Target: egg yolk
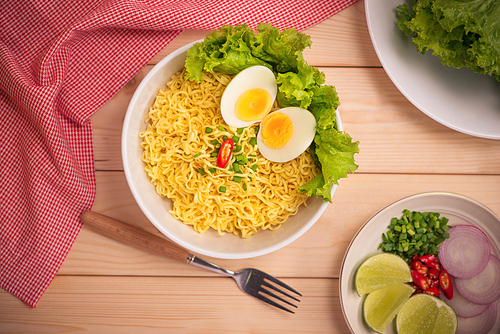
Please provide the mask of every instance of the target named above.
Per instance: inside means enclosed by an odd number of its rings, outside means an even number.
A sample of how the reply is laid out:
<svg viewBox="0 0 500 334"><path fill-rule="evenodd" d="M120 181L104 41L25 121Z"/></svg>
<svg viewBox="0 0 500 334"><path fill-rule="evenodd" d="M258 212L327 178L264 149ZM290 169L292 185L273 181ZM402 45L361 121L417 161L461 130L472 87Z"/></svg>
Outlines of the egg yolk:
<svg viewBox="0 0 500 334"><path fill-rule="evenodd" d="M235 114L237 118L243 121L250 122L258 121L264 118L270 110L272 105L272 99L270 94L266 90L259 88L255 88L247 91L240 95L236 102L235 107Z"/></svg>
<svg viewBox="0 0 500 334"><path fill-rule="evenodd" d="M292 137L293 133L293 124L289 116L279 112L274 112L265 118L262 122L260 128L262 140L264 144L270 148L276 149L284 147L288 143Z"/></svg>

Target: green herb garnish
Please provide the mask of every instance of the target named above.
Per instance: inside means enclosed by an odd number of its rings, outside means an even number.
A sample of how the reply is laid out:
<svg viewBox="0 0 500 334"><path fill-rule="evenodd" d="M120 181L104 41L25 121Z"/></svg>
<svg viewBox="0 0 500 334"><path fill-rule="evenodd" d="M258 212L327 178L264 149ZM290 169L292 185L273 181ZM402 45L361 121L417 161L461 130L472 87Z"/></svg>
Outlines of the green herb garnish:
<svg viewBox="0 0 500 334"><path fill-rule="evenodd" d="M450 221L445 217L440 217L440 213L410 211L405 209L400 219L396 217L392 218L387 232L382 234L382 241L378 248L385 252L395 254L403 258L406 262L410 263L415 253L419 256L430 254L437 255L439 245L450 236L447 232L450 226L446 224Z"/></svg>

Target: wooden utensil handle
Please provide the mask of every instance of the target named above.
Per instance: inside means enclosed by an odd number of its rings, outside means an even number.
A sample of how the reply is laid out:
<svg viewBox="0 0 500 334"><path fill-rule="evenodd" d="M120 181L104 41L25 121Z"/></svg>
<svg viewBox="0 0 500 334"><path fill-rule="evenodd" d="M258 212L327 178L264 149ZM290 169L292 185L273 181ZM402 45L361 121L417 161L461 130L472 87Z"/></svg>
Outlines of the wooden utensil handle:
<svg viewBox="0 0 500 334"><path fill-rule="evenodd" d="M159 237L140 229L110 217L91 211L84 211L81 215L81 219L84 224L105 235L149 252L156 254L165 256L185 263L189 255L189 251L168 240Z"/></svg>

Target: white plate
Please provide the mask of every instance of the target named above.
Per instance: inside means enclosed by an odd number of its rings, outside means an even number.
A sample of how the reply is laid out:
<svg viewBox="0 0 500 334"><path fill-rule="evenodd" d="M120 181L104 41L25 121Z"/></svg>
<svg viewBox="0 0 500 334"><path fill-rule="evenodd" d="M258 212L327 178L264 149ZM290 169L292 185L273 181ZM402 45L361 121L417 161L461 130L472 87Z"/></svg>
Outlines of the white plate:
<svg viewBox="0 0 500 334"><path fill-rule="evenodd" d="M377 249L382 240L381 235L387 231L391 218L396 217L400 218L404 209L423 212L438 212L443 216L449 218L449 225L467 224L476 226L483 230L488 236L493 255L500 256L500 217L484 205L470 198L457 194L442 192L429 192L414 195L401 199L385 207L369 219L358 232L351 242L347 250L342 263L340 278L340 297L343 314L351 333L360 334L364 333L371 334L375 333L364 323L362 316L362 302L364 298L357 295L354 285L354 279L356 270L363 261L370 256L382 252ZM500 311L495 326L491 333L500 333ZM385 333L396 333L394 320Z"/></svg>
<svg viewBox="0 0 500 334"><path fill-rule="evenodd" d="M365 0L366 17L369 31L375 50L382 65L392 81L406 98L424 113L436 121L450 128L463 133L479 137L500 140L500 82L489 76L475 73L468 69L456 69L442 65L439 59L428 52L424 55L417 51L410 38L406 36L397 26L396 6L402 4L406 0Z"/></svg>

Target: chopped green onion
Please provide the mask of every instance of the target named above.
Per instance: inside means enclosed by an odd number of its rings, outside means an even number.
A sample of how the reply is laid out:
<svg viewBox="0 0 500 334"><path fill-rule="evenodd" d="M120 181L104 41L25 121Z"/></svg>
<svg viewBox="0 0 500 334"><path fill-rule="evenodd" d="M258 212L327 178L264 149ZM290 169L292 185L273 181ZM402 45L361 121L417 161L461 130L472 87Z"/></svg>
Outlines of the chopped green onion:
<svg viewBox="0 0 500 334"><path fill-rule="evenodd" d="M257 140L256 137L252 137L251 139L250 137L249 143L253 146L255 146L257 144Z"/></svg>
<svg viewBox="0 0 500 334"><path fill-rule="evenodd" d="M211 168L207 170L209 171L209 172L213 174L214 173L216 172L216 168Z"/></svg>
<svg viewBox="0 0 500 334"><path fill-rule="evenodd" d="M247 191L247 184L245 183L243 183L243 190L246 191Z"/></svg>
<svg viewBox="0 0 500 334"><path fill-rule="evenodd" d="M226 131L226 130L221 124L220 126L219 124L218 129L222 131Z"/></svg>
<svg viewBox="0 0 500 334"><path fill-rule="evenodd" d="M223 141L227 140L228 138L228 137L224 135L223 137Z"/></svg>
<svg viewBox="0 0 500 334"><path fill-rule="evenodd" d="M239 165L238 163L233 163L233 164L232 166L234 171L236 172L240 172Z"/></svg>
<svg viewBox="0 0 500 334"><path fill-rule="evenodd" d="M233 152L237 152L241 151L242 147L243 146L237 145L236 145L233 151Z"/></svg>
<svg viewBox="0 0 500 334"><path fill-rule="evenodd" d="M237 131L238 134L241 135L243 133L244 129L245 128L238 128Z"/></svg>
<svg viewBox="0 0 500 334"><path fill-rule="evenodd" d="M232 139L234 143L238 143L240 138L237 136L233 136Z"/></svg>
<svg viewBox="0 0 500 334"><path fill-rule="evenodd" d="M242 181L242 177L237 176L233 176L233 179L231 179L235 182L241 182Z"/></svg>
<svg viewBox="0 0 500 334"><path fill-rule="evenodd" d="M438 255L438 246L449 237L448 231L450 227L447 224L449 220L445 217L440 217L440 213L426 212L420 212L404 210L401 218L393 217L390 221L387 232L382 234L382 241L378 248L386 252L395 254L400 256L410 263L412 256L417 255L421 256L428 254Z"/></svg>
<svg viewBox="0 0 500 334"><path fill-rule="evenodd" d="M212 128L208 128L208 126L205 130L205 133L209 134L213 132L213 129Z"/></svg>
<svg viewBox="0 0 500 334"><path fill-rule="evenodd" d="M257 155L251 154L252 155L248 155L248 157L255 158L257 157Z"/></svg>
<svg viewBox="0 0 500 334"><path fill-rule="evenodd" d="M211 155L211 157L217 157L218 156L218 152L212 152Z"/></svg>
<svg viewBox="0 0 500 334"><path fill-rule="evenodd" d="M219 191L222 193L226 193L227 188L224 186L220 186Z"/></svg>
<svg viewBox="0 0 500 334"><path fill-rule="evenodd" d="M206 175L206 173L204 169L200 168L199 167L198 171L200 174L205 175Z"/></svg>
<svg viewBox="0 0 500 334"><path fill-rule="evenodd" d="M254 129L257 134L259 131L259 126L256 126Z"/></svg>
<svg viewBox="0 0 500 334"><path fill-rule="evenodd" d="M215 145L219 144L219 141L215 139L214 139L210 141L213 145Z"/></svg>
<svg viewBox="0 0 500 334"><path fill-rule="evenodd" d="M258 166L259 165L255 164L250 167L254 172L257 170Z"/></svg>
<svg viewBox="0 0 500 334"><path fill-rule="evenodd" d="M240 154L235 156L237 161L242 163L245 164L249 162L247 158L242 154Z"/></svg>
<svg viewBox="0 0 500 334"><path fill-rule="evenodd" d="M199 152L197 153L192 157L196 158L198 157L203 153Z"/></svg>

